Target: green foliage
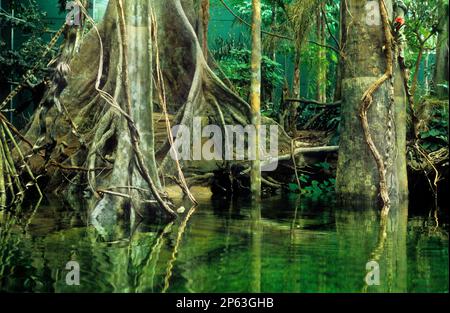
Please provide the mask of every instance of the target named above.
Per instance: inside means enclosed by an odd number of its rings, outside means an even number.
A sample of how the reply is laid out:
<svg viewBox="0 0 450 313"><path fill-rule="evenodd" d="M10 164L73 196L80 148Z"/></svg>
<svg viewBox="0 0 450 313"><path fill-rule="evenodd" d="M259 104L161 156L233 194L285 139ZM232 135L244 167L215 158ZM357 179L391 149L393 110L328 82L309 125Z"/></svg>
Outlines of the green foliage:
<svg viewBox="0 0 450 313"><path fill-rule="evenodd" d="M318 174L301 174L299 177L302 189L301 192L306 197L315 199L332 194L335 190L335 178L331 177L330 173L332 169L330 163L326 162L321 162L313 165L314 170ZM291 192L299 192L297 183L290 183L288 186L288 190Z"/></svg>
<svg viewBox="0 0 450 313"><path fill-rule="evenodd" d="M336 47L336 43L330 34L331 32L338 40L339 34L340 0L323 1L319 0L261 0L262 18L262 29L272 33L294 38L294 40L287 40L266 34L262 36L263 40L263 53L272 57L276 55L279 62L283 63L285 77L279 77L281 73L270 69L271 64L267 63L268 71L266 75L263 64L263 89L262 94L264 103L276 102L271 105L263 106L265 110L262 114L269 114L273 117L278 115L281 87L274 90L270 88L284 83L284 78L291 87L293 78L292 71L295 58L300 56L301 66L302 97L316 99L318 87L326 84L327 99L333 99L336 82L336 71L339 60L338 54L331 49L324 48L308 41L321 42L317 36L317 30L313 26L320 11L319 3L324 3L328 29L325 33L326 37L325 44ZM231 49L227 45L231 42L231 38L214 45L219 51L214 52L215 59L218 60L225 74L232 74L228 78L236 85L240 95L246 98L248 93L248 80L245 76L249 75L245 64L229 56ZM249 23L251 22L252 7L251 0L228 0L226 1L237 15ZM322 129L335 128L338 122L336 118L338 114L337 110L328 110L310 127ZM304 125L318 113L312 106L303 107L298 122L299 126ZM237 41L235 49L251 49L248 40L243 43ZM318 82L319 72L326 68L326 80ZM244 26L244 33L248 33L250 29ZM320 49L325 49L325 54L318 53ZM334 120L329 124L327 120Z"/></svg>
<svg viewBox="0 0 450 313"><path fill-rule="evenodd" d="M251 68L250 64L251 54L250 50L243 48L238 49L231 47L225 52L222 46L220 51L216 53L213 51L214 56L224 74L234 85L241 97L246 98L248 97L249 93L251 74ZM269 93L271 89L280 85L283 81L283 73L281 65L266 56L263 56L262 61L262 71L261 75L262 91L268 93ZM222 73L218 73L220 77Z"/></svg>
<svg viewBox="0 0 450 313"><path fill-rule="evenodd" d="M40 11L39 6L34 0L24 2L15 0L11 4L14 11L14 16L9 12L4 11L0 12L0 26L4 29L14 27L16 45L12 51L9 46L9 42L3 36L0 40L0 82L5 82L10 81L17 82L21 81L23 75L35 65L36 61L41 61L35 76L42 76L45 70L47 64L51 57L51 53L45 60L39 60L47 44L41 36L47 32L47 26L44 21L46 16L45 12Z"/></svg>
<svg viewBox="0 0 450 313"><path fill-rule="evenodd" d="M408 13L406 17L406 23L405 34L408 44L408 46L417 52L419 49L422 41L431 36L436 32L439 20L438 4L441 0L430 0L426 1L406 0L405 3L408 8ZM435 42L432 40L427 43L426 48L433 49Z"/></svg>
<svg viewBox="0 0 450 313"><path fill-rule="evenodd" d="M427 54L435 49L437 41L437 36L438 26L441 18L439 10L439 4L443 0L430 0L426 1L406 0L405 3L408 7L408 11L405 18L406 26L404 29L404 36L408 49L405 50L405 57L406 65L413 70L412 71L411 80L415 74L416 63L417 63L420 50L424 53L423 58L427 57ZM430 90L426 90L419 84L416 91L418 91L416 95L425 95ZM424 75L429 77L431 74L431 68L424 68Z"/></svg>
<svg viewBox="0 0 450 313"><path fill-rule="evenodd" d="M325 194L328 194L334 192L335 188L335 180L334 178L330 178L321 182L314 180L311 181L309 186L304 187L302 191L303 194L313 197L317 197L317 198Z"/></svg>
<svg viewBox="0 0 450 313"><path fill-rule="evenodd" d="M46 13L39 10L39 7L35 0L30 0L25 2L17 0L12 0L10 5L14 12L14 16L9 12L2 9L0 12L0 28L11 27L20 28L25 34L30 33L35 34L39 34L46 26L44 22L45 16L46 18Z"/></svg>
<svg viewBox="0 0 450 313"><path fill-rule="evenodd" d="M236 0L231 2L238 15L248 21L251 21L252 11L252 0ZM265 0L261 0L261 11L262 25L265 26L272 24L272 11L273 5L272 3L277 1ZM277 14L281 15L283 13L281 9L276 2L276 6Z"/></svg>
<svg viewBox="0 0 450 313"><path fill-rule="evenodd" d="M437 151L443 147L447 147L449 142L448 139L448 123L449 117L448 108L438 106L434 106L431 110L431 117L429 121L427 126L427 130L420 133L420 143L423 148L429 152Z"/></svg>

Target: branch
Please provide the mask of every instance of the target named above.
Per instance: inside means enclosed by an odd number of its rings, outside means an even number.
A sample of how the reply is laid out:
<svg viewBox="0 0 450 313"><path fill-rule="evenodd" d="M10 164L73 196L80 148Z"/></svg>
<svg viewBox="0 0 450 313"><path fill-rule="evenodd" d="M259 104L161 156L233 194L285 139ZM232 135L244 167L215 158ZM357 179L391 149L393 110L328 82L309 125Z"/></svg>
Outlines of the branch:
<svg viewBox="0 0 450 313"><path fill-rule="evenodd" d="M326 44L322 44L312 40L308 40L308 42L319 46L322 47L324 47L332 50L338 54L342 56L341 51L334 47Z"/></svg>
<svg viewBox="0 0 450 313"><path fill-rule="evenodd" d="M251 28L251 25L243 19L236 14L225 2L224 0L220 0L220 1L229 12L237 19L242 23ZM294 38L279 34L273 33L266 31L262 30L261 32L264 34L275 37L292 41L294 40Z"/></svg>
<svg viewBox="0 0 450 313"><path fill-rule="evenodd" d="M0 121L4 122L9 129L23 141L27 144L32 148L34 147L34 145L18 131L14 125L9 122L5 116L1 113L0 114Z"/></svg>
<svg viewBox="0 0 450 313"><path fill-rule="evenodd" d="M24 24L27 24L27 21L24 20L16 17L9 14L4 13L0 13L0 17L5 17L6 19L13 20L17 21Z"/></svg>
<svg viewBox="0 0 450 313"><path fill-rule="evenodd" d="M340 52L341 50L340 44L339 42L331 31L330 26L329 28L328 18L327 20L325 9L324 11L323 6L321 9L324 20L326 24L326 29L327 27L328 32L332 38L339 50Z"/></svg>
<svg viewBox="0 0 450 313"><path fill-rule="evenodd" d="M284 100L287 102L298 102L306 104L314 104L320 106L322 106L328 108L335 107L341 105L342 101L340 100L334 102L326 103L320 102L316 100L308 99L302 99L304 98L297 99L293 98L289 98Z"/></svg>
<svg viewBox="0 0 450 313"><path fill-rule="evenodd" d="M293 156L301 154L314 153L331 153L338 152L339 148L339 146L322 146L320 147L305 147L297 148L291 153L279 156L275 158L270 158L269 160L265 160L261 162L261 166L265 166L270 164L276 161L282 161L291 160Z"/></svg>
<svg viewBox="0 0 450 313"><path fill-rule="evenodd" d="M57 162L53 160L51 160L47 166L48 167L56 167L62 170L72 171L85 172L94 172L99 171L112 170L112 168L108 167L99 167L90 169L76 166L67 166Z"/></svg>

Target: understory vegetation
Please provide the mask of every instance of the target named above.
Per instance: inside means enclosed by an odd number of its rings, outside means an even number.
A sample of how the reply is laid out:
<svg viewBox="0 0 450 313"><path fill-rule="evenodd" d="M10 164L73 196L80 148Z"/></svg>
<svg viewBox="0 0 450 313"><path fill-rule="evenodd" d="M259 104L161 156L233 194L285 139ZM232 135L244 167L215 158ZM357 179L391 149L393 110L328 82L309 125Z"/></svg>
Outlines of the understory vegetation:
<svg viewBox="0 0 450 313"><path fill-rule="evenodd" d="M445 0L7 0L0 0L0 292L213 292L307 292L360 292L365 293L448 292L449 63L449 3ZM229 298L228 307L275 308L278 304L275 298ZM214 300L191 300L185 296L177 301L177 309L214 309Z"/></svg>
<svg viewBox="0 0 450 313"><path fill-rule="evenodd" d="M121 43L105 37L114 27L107 23L97 26L86 16L84 25L78 29L62 29L63 38L49 46L49 38L58 34L55 25L49 26L46 16L35 0L27 2L11 0L8 7L0 11L0 28L14 30L19 40L11 47L11 38L3 34L0 43L0 83L2 87L2 119L6 128L14 125L32 137L30 142L17 131L12 133L21 143L13 143L11 136L3 141L5 151L25 149L17 161L26 169L44 165L46 169L37 172L36 177L46 177L50 165L51 173L82 184L87 176L89 184L82 192L95 197L125 195L116 190L108 189L95 190L96 185L109 179L102 171L112 169L112 154L120 143L116 132L140 128L131 122L130 108L119 108L126 122L122 124L107 115L114 115L105 103L114 108L118 107L117 101L128 101L126 90L115 90L115 84L133 84L133 79L111 67L98 77L96 87L77 86L86 89L77 96L85 96L88 91L97 95L85 100L94 108L96 103L102 106L91 115L81 115L82 102L72 108L61 106L59 99L61 94L69 99L77 94L65 77L58 77L61 63L69 73L69 64L77 55L83 44L93 51L90 56L98 57L97 42L99 36L105 50L97 66L118 60L128 61L112 47ZM282 178L263 174L263 186L268 189L284 190L315 198L334 193L336 188L337 150L330 149L309 153L306 161L294 155L295 149L339 147L343 121L349 117L343 109L344 82L349 60L342 17L345 0L261 0L262 49L261 54L261 115L276 122L283 128L283 153L293 155L288 173ZM162 44L156 37L150 40L152 55L152 94L157 112L176 116L175 121L191 121L191 109L180 103L186 100L186 91L206 93L198 110L205 112L214 111L218 124L236 121L250 123L248 103L252 103L252 41L249 35L252 25L252 1L224 0L202 1L200 6L203 10L199 23L203 28L195 29L198 37L190 40L201 45L207 44L206 51L186 51L198 59L192 68L211 67L222 83L205 69L202 73L203 86L197 81L191 86L186 82L170 85L178 74L186 81L189 74L174 72L173 68L187 66L169 59L170 42ZM404 14L388 22L395 53L399 53L399 67L402 71L407 101L407 151L408 169L430 182L429 187L436 194L438 183L448 175L448 70L443 70L442 57L449 54L444 41L448 33L448 5L440 0L424 1L405 0L389 3L404 10ZM206 174L197 172L185 180L181 170L184 164L168 165L167 158L160 158L170 149L170 140L154 151L157 160L142 160L137 151L137 170L130 175L144 175L144 185L160 178L151 167L159 162L180 176L172 179L189 195L187 186ZM208 36L208 26L212 26L210 12L220 12L228 31ZM46 129L57 119L56 114L63 116L62 129L73 128L60 139L57 130ZM27 116L8 124L6 115L21 115L30 104L34 103ZM172 36L166 24L157 25L158 18L152 17L149 22L163 33ZM31 100L19 96L11 109L6 106L24 89L31 91ZM88 72L75 69L76 75L88 75L92 81L98 75L93 68ZM64 14L65 1L54 1L54 7ZM140 133L129 135L136 151ZM58 187L62 180L54 177L45 182ZM124 16L109 14L120 25ZM158 187L152 192L160 204L166 199L156 196ZM212 57L204 65L199 55ZM12 98L6 98L14 88L19 88ZM2 168L13 172L10 161ZM236 106L236 111L227 111L230 103ZM96 127L101 127L97 134L90 132ZM4 194L9 186L3 182ZM88 1L84 2L86 10L90 8ZM51 111L55 104L59 113ZM189 100L200 102L201 97ZM5 183L12 178L5 176ZM151 164L149 170L143 164ZM9 193L17 193L13 187ZM87 65L79 60L78 65ZM53 122L47 121L49 114Z"/></svg>

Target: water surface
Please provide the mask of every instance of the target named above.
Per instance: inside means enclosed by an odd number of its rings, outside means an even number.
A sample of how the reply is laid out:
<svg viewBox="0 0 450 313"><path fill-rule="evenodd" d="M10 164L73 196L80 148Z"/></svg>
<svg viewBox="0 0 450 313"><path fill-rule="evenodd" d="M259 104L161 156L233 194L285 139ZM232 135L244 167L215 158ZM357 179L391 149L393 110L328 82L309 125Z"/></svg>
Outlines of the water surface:
<svg viewBox="0 0 450 313"><path fill-rule="evenodd" d="M422 209L419 214L409 213L406 205L392 209L385 228L381 227L377 209L348 210L336 207L331 201L311 202L291 194L264 200L260 206L251 205L248 201L232 201L225 199L201 199L200 204L195 210L187 210L180 220L168 225L137 225L131 232L123 231L114 242L105 242L92 227L84 227L85 213L75 211L54 200L41 205L32 217L8 223L6 215L0 213L2 220L0 235L0 291L17 292L448 292L448 220L438 212ZM365 282L367 261L375 260L380 266L380 286L367 286ZM73 260L80 264L80 286L66 285L66 263Z"/></svg>

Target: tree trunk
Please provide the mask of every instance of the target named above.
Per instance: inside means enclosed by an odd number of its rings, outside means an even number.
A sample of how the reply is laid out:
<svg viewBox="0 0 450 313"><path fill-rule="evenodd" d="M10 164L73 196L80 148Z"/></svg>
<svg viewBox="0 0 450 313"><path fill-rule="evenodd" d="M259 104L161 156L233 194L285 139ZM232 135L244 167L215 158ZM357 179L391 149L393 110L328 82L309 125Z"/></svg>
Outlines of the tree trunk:
<svg viewBox="0 0 450 313"><path fill-rule="evenodd" d="M424 95L427 96L429 95L429 54L429 50L427 50L425 51L424 60Z"/></svg>
<svg viewBox="0 0 450 313"><path fill-rule="evenodd" d="M272 10L271 31L274 33L278 32L277 31L276 27L277 25L277 3L274 1L272 4ZM271 58L274 62L277 62L277 41L270 43L269 54ZM272 85L270 89L270 94L268 98L269 98L272 103L272 107L274 107L276 100L276 89L277 89L275 85Z"/></svg>
<svg viewBox="0 0 450 313"><path fill-rule="evenodd" d="M103 22L86 35L79 52L70 62L70 72L67 78L67 85L57 100L67 108L67 112L61 111L52 102L45 98L26 129L26 137L34 143L43 138L42 146L45 151L30 157L30 163L34 172L45 176L47 180L47 190L65 196L71 204L87 206L93 224L107 230L123 219L133 219L134 215L146 215L173 216L170 204L161 187L160 178L180 175L180 170L170 153L171 145L169 139L155 151L152 112L153 103L175 115L173 125L184 125L195 135L193 119L198 115L204 124L225 125L248 125L251 121L251 107L226 86L210 69L205 58L200 40L203 33L200 26L200 1L176 0L153 1L147 0L110 0ZM224 164L243 163L238 160L220 163L216 160L195 160L192 148L189 160L179 160L180 168L194 173L199 170L213 171ZM280 141L279 148L287 151L291 140L279 126ZM278 125L271 120L262 118L265 125ZM30 148L22 142L21 147L28 155ZM117 8L123 2L123 13ZM180 140L180 134L176 134L175 140Z"/></svg>
<svg viewBox="0 0 450 313"><path fill-rule="evenodd" d="M448 85L449 77L449 65L448 61L449 57L449 28L448 13L449 7L447 1L441 1L439 8L440 21L439 25L439 29L437 42L436 55L436 62L434 76L434 83L435 91L436 95L440 98L444 98L448 97L448 86L446 89L444 85Z"/></svg>
<svg viewBox="0 0 450 313"><path fill-rule="evenodd" d="M254 143L256 152L254 161L251 164L251 191L254 199L259 200L261 196L261 180L260 149L260 137L261 115L260 109L261 97L261 61L262 57L261 36L261 4L260 0L252 0L253 13L252 20L252 43L251 66L252 75L251 78L251 94L250 96L251 100L252 122L255 128L255 138Z"/></svg>
<svg viewBox="0 0 450 313"><path fill-rule="evenodd" d="M296 48L294 64L294 73L292 86L292 90L293 90L292 94L295 99L300 99L301 77L301 62L300 51ZM295 138L297 133L297 127L298 109L299 103L295 102L290 102L289 105L288 127L287 129L290 133L293 138Z"/></svg>
<svg viewBox="0 0 450 313"><path fill-rule="evenodd" d="M336 188L339 196L344 202L366 202L373 205L377 200L380 191L379 187L381 179L375 157L369 148L359 116L363 95L372 84L386 73L387 65L387 58L382 48L387 46L383 25L381 21L373 25L368 19L364 1L348 0L340 3L348 9L343 14L343 22L341 27L344 51L346 57L343 61L342 74L342 97L340 146L338 163ZM392 203L400 200L407 196L408 191L406 167L406 121L405 96L401 78L397 64L393 70L393 82L388 79L373 95L373 102L367 112L370 134L386 168L386 179L387 189ZM392 1L385 0L390 21L392 18ZM394 105L391 100L393 96Z"/></svg>
<svg viewBox="0 0 450 313"><path fill-rule="evenodd" d="M210 1L208 0L201 0L201 13L200 11L201 19L201 29L202 27L201 36L201 42L203 53L206 59L208 59L208 34L209 24L210 12L209 14L210 6Z"/></svg>
<svg viewBox="0 0 450 313"><path fill-rule="evenodd" d="M322 47L326 44L326 32L325 17L322 16L322 10L323 10L323 13L326 13L325 8L325 3L320 4L321 10L318 10L317 17L317 31L318 41L322 46L319 47L318 48L319 52L318 53L318 60L319 62L317 70L318 71L317 76L317 99L319 102L326 103L327 71L326 48Z"/></svg>
<svg viewBox="0 0 450 313"><path fill-rule="evenodd" d="M338 58L338 63L336 69L336 85L333 98L335 102L336 101L341 100L342 94L342 75L343 57L339 53ZM339 35L339 48L343 47L343 36L344 38L346 31L345 33L342 29L342 25L344 25L344 18L346 10L345 7L340 6L339 15L339 25L340 30Z"/></svg>
<svg viewBox="0 0 450 313"><path fill-rule="evenodd" d="M411 86L411 93L414 97L415 96L417 88L418 83L418 79L419 75L420 67L423 57L424 51L425 50L424 43L422 43L419 48L419 51L418 56L416 60L415 66L415 70L412 81Z"/></svg>

